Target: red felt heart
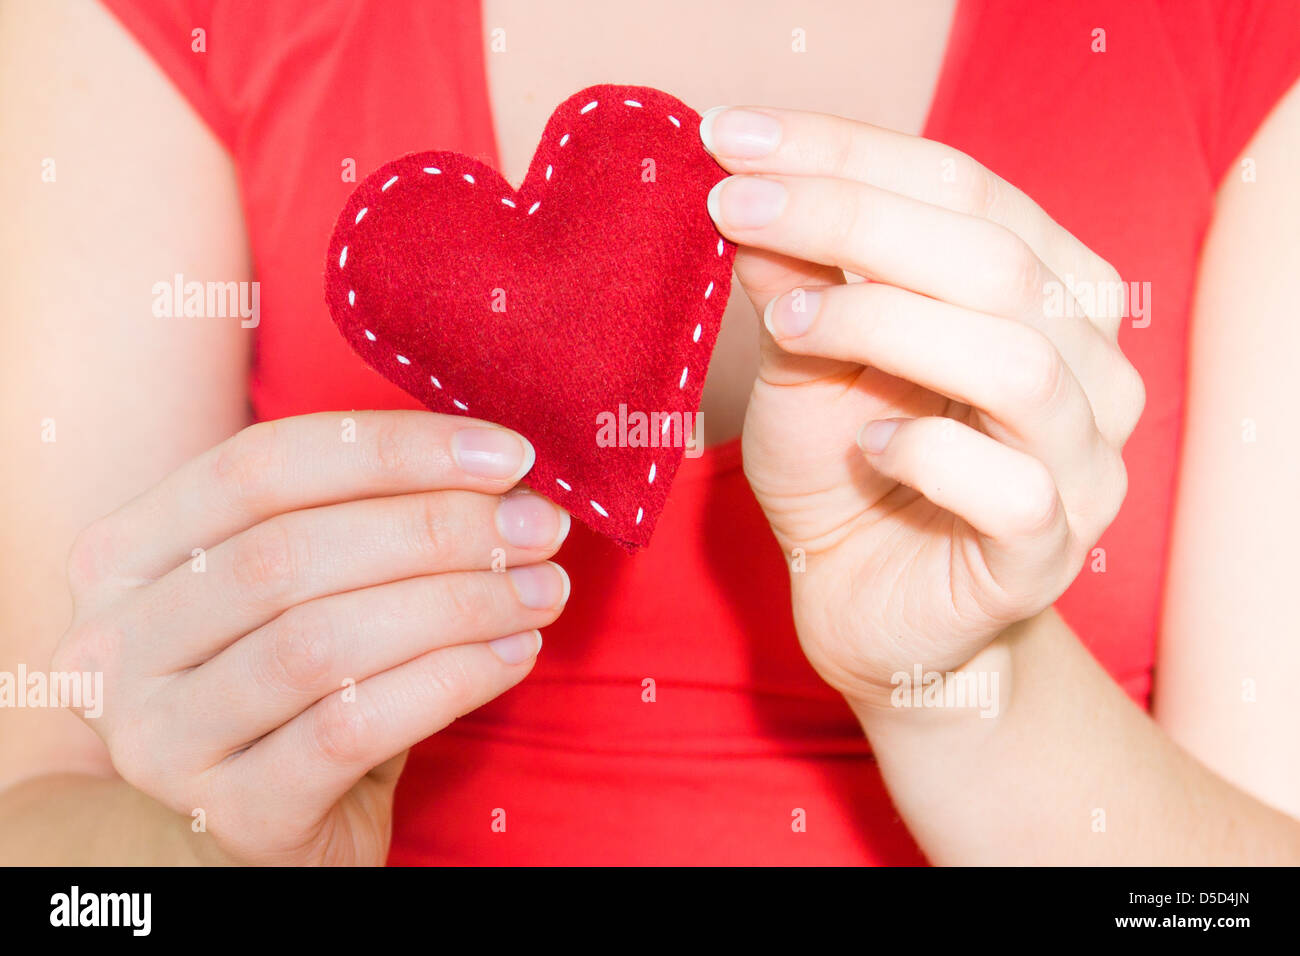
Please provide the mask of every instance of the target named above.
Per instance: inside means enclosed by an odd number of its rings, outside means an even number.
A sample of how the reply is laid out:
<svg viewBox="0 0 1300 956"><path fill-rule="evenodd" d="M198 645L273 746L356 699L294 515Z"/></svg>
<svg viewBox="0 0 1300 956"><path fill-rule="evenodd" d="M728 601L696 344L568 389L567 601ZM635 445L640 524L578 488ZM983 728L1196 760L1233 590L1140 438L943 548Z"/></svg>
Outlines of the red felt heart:
<svg viewBox="0 0 1300 956"><path fill-rule="evenodd" d="M735 246L719 236L706 210L707 193L725 174L699 143L697 113L666 93L642 87L601 85L566 99L552 114L524 182L516 191L494 169L453 151L406 155L381 167L358 186L337 221L327 257L326 296L335 324L366 363L433 410L495 421L528 436L538 455L528 483L584 522L632 550L647 544L684 452L729 289Z"/></svg>

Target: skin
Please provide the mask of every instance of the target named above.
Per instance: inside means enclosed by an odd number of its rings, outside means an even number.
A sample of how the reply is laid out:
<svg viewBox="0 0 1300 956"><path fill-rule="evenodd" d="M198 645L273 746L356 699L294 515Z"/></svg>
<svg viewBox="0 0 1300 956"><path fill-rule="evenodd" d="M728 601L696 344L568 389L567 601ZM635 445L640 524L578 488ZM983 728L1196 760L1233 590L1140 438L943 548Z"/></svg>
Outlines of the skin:
<svg viewBox="0 0 1300 956"><path fill-rule="evenodd" d="M1093 282L1118 282L1117 272L1048 218L1024 195L962 155L939 144L831 117L796 112L728 110L705 117L705 141L738 176L721 182L709 197L709 209L721 231L745 247L735 271L764 319L762 360L745 423L746 475L787 554L799 547L808 555L808 572L792 576L796 622L811 662L828 682L853 698L889 697L891 675L919 661L942 672L962 665L1007 626L1043 611L1064 591L1123 501L1126 483L1121 451L1144 404L1141 379L1116 346L1119 314L1060 321L1044 316L1043 286L1068 273ZM780 140L768 156L732 161L728 151L754 152L751 125ZM928 173L949 160L962 163L952 185ZM925 252L934 247L952 250L955 265ZM874 280L845 284L840 269Z"/></svg>
<svg viewBox="0 0 1300 956"><path fill-rule="evenodd" d="M533 460L527 441L485 423L412 412L350 413L357 441L340 442L344 414L308 416L245 427L248 336L232 329L195 330L143 316L133 292L174 266L189 274L248 278L247 255L230 161L147 60L96 6L0 5L0 94L6 144L3 195L15 215L0 237L8 261L30 263L27 283L7 283L1 311L18 345L4 377L4 430L24 449L5 471L6 512L3 667L103 672L112 693L101 717L81 723L71 711L5 710L0 753L0 859L49 863L380 863L387 853L393 791L407 747L523 679L569 590L562 568L545 562L567 534L569 516L537 495L507 495ZM46 154L59 158L57 189L28 175ZM67 379L68 355L82 365L66 393L51 397L47 382ZM48 418L57 424L55 443L32 442L32 427ZM139 156L166 157L151 180ZM202 574L190 563L196 542L206 549ZM85 118L112 115L107 137ZM121 221L149 221L150 228L122 232ZM497 558L511 568L505 575L487 570ZM50 74L46 62L72 64Z"/></svg>
<svg viewBox="0 0 1300 956"><path fill-rule="evenodd" d="M709 104L753 102L844 115L914 134L922 132L945 52L955 0L902 4L886 0L867 0L838 4L814 4L777 0L751 0L743 4L658 0L651 15L634 5L573 0L483 0L486 72L502 172L511 183L521 183L552 108L576 91L596 83L627 82L663 89L701 110ZM705 383L698 440L707 447L739 436L759 360L754 311L740 290L733 288ZM791 48L794 23L806 32L815 53L793 53ZM494 52L490 40L492 29L504 30L506 53Z"/></svg>
<svg viewBox="0 0 1300 956"><path fill-rule="evenodd" d="M1144 405L1141 380L1116 347L1117 313L1049 321L1041 290L1064 273L1108 283L1116 273L1015 189L969 159L936 143L832 117L759 108L757 117L730 110L704 118L704 141L733 176L716 186L708 204L719 229L742 246L735 272L764 320L762 359L745 420L745 472L783 548L807 553L807 569L790 577L800 643L820 675L845 695L870 739L895 803L930 860L940 863L1276 864L1300 862L1300 823L1282 811L1296 808L1295 761L1279 770L1252 740L1260 765L1238 761L1240 787L1193 758L1115 685L1051 608L1122 503L1126 483L1121 451ZM987 721L976 711L891 707L891 676L920 662L929 670L997 674L1000 717ZM1224 653L1221 636L1201 627L1199 657L1231 667L1249 658L1274 668L1297 653L1271 633L1247 652ZM1273 117L1281 143L1264 136L1250 153L1282 161L1300 138L1300 88ZM1241 310L1242 286L1204 275L1201 301ZM1163 679L1171 703L1160 714L1206 708L1205 691ZM1263 321L1289 325L1279 283L1264 281ZM1213 740L1213 707L1171 726ZM1251 726L1286 753L1293 713L1278 727ZM938 168L949 157L960 171L951 185L913 172ZM820 290L820 303L795 311L792 287ZM1236 386L1247 374L1210 366L1216 381ZM774 132L773 148L755 150L754 127ZM1300 235L1290 222L1281 247L1295 253ZM878 281L844 284L840 268ZM1180 536L1209 537L1183 518ZM1214 479L1192 483L1191 494L1221 486ZM1192 459L1213 473L1215 456L1202 453ZM1099 808L1107 815L1101 839L1092 826ZM1232 524L1215 522L1227 548ZM1185 661L1176 672L1206 678Z"/></svg>
<svg viewBox="0 0 1300 956"><path fill-rule="evenodd" d="M1197 559L1210 552L1226 567L1286 566L1300 511L1287 493L1288 449L1300 438L1283 391L1297 336L1282 280L1299 244L1300 196L1283 175L1223 184L1198 283L1188 436L1153 720L1129 702L1050 608L1123 498L1122 446L1142 408L1141 384L1115 346L1115 317L1099 313L1066 328L1043 323L1034 290L1057 273L1108 278L1109 267L1009 186L958 154L956 184L914 176L947 148L861 121L918 132L938 61L915 70L884 41L870 68L916 92L909 115L832 117L762 106L780 128L780 145L764 156L730 157L721 116L706 141L733 174L710 203L721 230L743 245L727 327L766 312L758 349L720 345L716 441L744 423L746 472L781 544L808 552L808 571L791 579L800 640L816 670L846 696L871 740L900 813L935 862L1297 862L1300 773L1292 696L1277 684L1300 663L1278 588ZM115 707L89 728L70 713L7 711L0 746L0 856L7 862L382 862L404 748L524 678L537 647L521 638L494 653L487 642L553 621L568 593L562 572L545 561L562 540L568 518L536 496L533 547L511 546L501 512L527 459L468 454L491 425L419 413L357 413L357 445L338 442L339 415L322 414L246 428L247 334L231 327L197 331L144 317L130 291L174 272L247 279L248 255L230 161L142 54L97 8L71 13L61 4L0 5L0 137L16 146L0 157L0 251L26 281L0 284L0 307L9 337L0 414L13 460L6 470L0 667L102 668L120 688ZM888 706L888 677L916 662L999 673L1002 717ZM1300 145L1300 95L1292 93L1247 147L1262 171L1283 169ZM552 26L547 49L601 49L571 74L548 70L562 96L538 96L543 112L615 57L653 44L587 43ZM746 102L744 91L712 89L680 63L643 79L698 101ZM538 608L524 606L527 585L485 570L496 547L552 582ZM785 196L770 224L741 219L746 179L783 184ZM1224 439L1247 407L1273 443L1250 457ZM826 289L806 331L788 335L794 289ZM1221 686L1221 673L1261 675L1260 701L1249 711ZM710 72L743 80L755 71L742 35ZM815 90L845 87L822 75L797 102L841 113ZM43 156L59 158L58 188L32 183ZM535 140L540 121L503 121L511 136ZM961 247L938 269L925 252L938 241ZM495 101L511 98L509 76L490 64ZM64 372L74 355L78 374L55 396L43 385ZM46 417L60 425L52 447L31 437ZM202 576L189 566L195 540L208 549ZM1100 806L1109 826L1100 839L1087 824ZM904 420L885 440L868 423ZM521 11L489 3L487 23ZM884 284L843 284L843 268ZM350 677L358 695L347 707L337 687ZM190 813L201 807L208 830L193 834ZM519 151L501 137L507 175ZM136 365L142 346L169 360ZM432 632L411 621L447 620Z"/></svg>

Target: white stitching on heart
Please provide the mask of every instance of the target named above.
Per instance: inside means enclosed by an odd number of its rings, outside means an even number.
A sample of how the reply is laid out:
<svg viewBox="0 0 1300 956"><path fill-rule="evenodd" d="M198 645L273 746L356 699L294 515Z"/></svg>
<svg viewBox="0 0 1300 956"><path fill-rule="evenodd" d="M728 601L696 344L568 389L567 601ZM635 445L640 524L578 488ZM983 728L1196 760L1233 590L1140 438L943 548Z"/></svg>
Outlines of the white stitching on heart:
<svg viewBox="0 0 1300 956"><path fill-rule="evenodd" d="M589 499L589 503L594 510L603 517L609 517L608 511L595 500ZM380 191L385 192L400 179L399 175L394 175L380 187ZM657 462L652 462L648 474L648 484L653 484L657 473ZM702 333L702 322L695 326L692 336L692 342L699 343ZM338 264L340 269L344 268L347 260L348 248L345 244L341 252ZM580 110L580 115L585 115L598 107L598 101L592 101ZM688 366L683 368L679 382L679 389L684 389L689 373ZM412 361L404 355L394 353L397 363L409 367ZM557 478L556 483L567 492L572 492L572 486L563 479ZM710 281L702 297L707 301L715 287L715 283ZM638 507L634 524L641 525L644 515L644 508ZM370 207L363 207L358 213L353 224L358 225ZM453 404L462 411L468 411L468 404L453 398ZM433 175L441 174L442 170L436 167L423 167L424 172ZM633 108L642 108L642 103L632 100L624 100L624 105ZM569 141L572 135L567 132L559 139L559 146L564 147ZM539 199L528 208L527 215L535 214L541 203ZM507 197L502 197L501 203L510 208L517 208L515 202ZM438 390L443 390L443 386L437 377L431 374L430 381ZM681 123L674 115L666 114L669 121L677 128L681 129ZM720 258L725 250L724 240L720 238L717 245L717 253ZM364 335L372 343L377 341L375 334L368 329L364 329ZM549 163L545 172L545 181L550 182L554 169ZM462 177L468 184L475 185L475 178L466 172ZM355 305L355 290L349 290L348 299L350 307ZM661 432L666 434L672 421L666 417Z"/></svg>

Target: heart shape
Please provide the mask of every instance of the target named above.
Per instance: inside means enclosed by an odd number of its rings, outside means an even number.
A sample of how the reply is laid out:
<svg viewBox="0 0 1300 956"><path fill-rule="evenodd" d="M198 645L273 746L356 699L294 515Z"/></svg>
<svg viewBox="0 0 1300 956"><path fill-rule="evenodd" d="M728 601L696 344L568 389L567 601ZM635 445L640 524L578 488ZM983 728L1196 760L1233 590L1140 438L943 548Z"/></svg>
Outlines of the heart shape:
<svg viewBox="0 0 1300 956"><path fill-rule="evenodd" d="M666 93L642 87L603 85L582 90L553 111L523 184L515 191L496 170L468 156L442 151L411 154L385 164L359 184L339 217L329 246L325 295L336 326L366 363L433 411L471 416L505 425L528 437L538 454L528 484L630 551L648 543L689 439L729 289L736 247L719 235L706 210L707 192L726 175L698 139L699 114Z"/></svg>

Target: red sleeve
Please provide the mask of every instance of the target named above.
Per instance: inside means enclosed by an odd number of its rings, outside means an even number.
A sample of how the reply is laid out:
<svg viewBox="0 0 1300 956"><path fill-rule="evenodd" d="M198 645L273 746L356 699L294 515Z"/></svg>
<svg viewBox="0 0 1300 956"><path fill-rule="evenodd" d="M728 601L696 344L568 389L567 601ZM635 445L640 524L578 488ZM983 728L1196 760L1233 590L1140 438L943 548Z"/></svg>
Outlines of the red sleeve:
<svg viewBox="0 0 1300 956"><path fill-rule="evenodd" d="M217 0L100 0L147 52L226 147L232 152L236 128L233 113L221 96L213 79L216 59L220 56L220 27L214 36ZM196 38L195 30L203 30L202 34ZM202 49L195 49L201 39Z"/></svg>
<svg viewBox="0 0 1300 956"><path fill-rule="evenodd" d="M1213 16L1214 35L1219 47L1219 94L1216 113L1216 134L1210 144L1209 163L1214 183L1219 182L1280 99L1300 77L1300 0L1224 0L1215 5Z"/></svg>

